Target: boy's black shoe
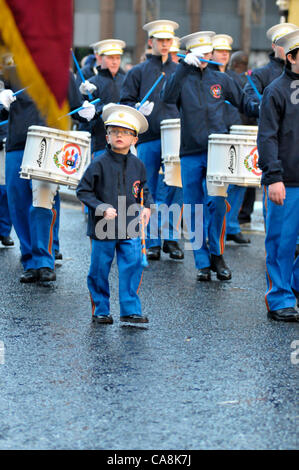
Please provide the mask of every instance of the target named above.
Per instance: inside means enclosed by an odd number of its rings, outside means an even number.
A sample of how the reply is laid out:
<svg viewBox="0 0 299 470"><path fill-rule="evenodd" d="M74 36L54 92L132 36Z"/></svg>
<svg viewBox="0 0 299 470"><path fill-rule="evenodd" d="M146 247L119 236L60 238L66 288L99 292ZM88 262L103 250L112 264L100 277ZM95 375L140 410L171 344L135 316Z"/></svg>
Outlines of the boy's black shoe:
<svg viewBox="0 0 299 470"><path fill-rule="evenodd" d="M63 258L62 252L61 254L58 250L55 250L55 260L62 260Z"/></svg>
<svg viewBox="0 0 299 470"><path fill-rule="evenodd" d="M113 324L113 319L111 315L97 315L99 316L93 315L92 318L92 322L96 323L105 324Z"/></svg>
<svg viewBox="0 0 299 470"><path fill-rule="evenodd" d="M120 316L120 321L122 322L139 323L148 323L149 321L147 317L142 315L138 315L134 314L135 315L124 316Z"/></svg>
<svg viewBox="0 0 299 470"><path fill-rule="evenodd" d="M37 270L33 269L28 269L21 275L20 280L21 283L35 283L38 279L38 274Z"/></svg>
<svg viewBox="0 0 299 470"><path fill-rule="evenodd" d="M52 269L45 267L46 268L41 268L38 270L39 280L41 282L48 282L55 281L56 279L56 273Z"/></svg>
<svg viewBox="0 0 299 470"><path fill-rule="evenodd" d="M217 273L217 278L220 280L229 280L233 277L230 270L225 263L225 262L222 255L215 255L211 254L211 269L215 272Z"/></svg>
<svg viewBox="0 0 299 470"><path fill-rule="evenodd" d="M160 259L160 255L161 247L159 246L154 246L147 249L147 259L152 260L158 260Z"/></svg>
<svg viewBox="0 0 299 470"><path fill-rule="evenodd" d="M200 281L211 281L211 272L210 267L206 267L206 268L199 269L197 272L197 280Z"/></svg>
<svg viewBox="0 0 299 470"><path fill-rule="evenodd" d="M233 241L238 244L247 244L251 243L251 240L249 238L245 238L241 231L240 233L234 234L227 234L226 239L228 241Z"/></svg>
<svg viewBox="0 0 299 470"><path fill-rule="evenodd" d="M163 252L165 253L169 253L171 259L184 259L184 254L183 252L176 241L165 240L163 244Z"/></svg>
<svg viewBox="0 0 299 470"><path fill-rule="evenodd" d="M0 241L1 241L3 246L14 246L14 242L10 236L0 236Z"/></svg>
<svg viewBox="0 0 299 470"><path fill-rule="evenodd" d="M272 311L268 311L268 318L274 320L278 321L291 322L298 322L299 320L299 313L292 307L288 307L290 308L285 308Z"/></svg>

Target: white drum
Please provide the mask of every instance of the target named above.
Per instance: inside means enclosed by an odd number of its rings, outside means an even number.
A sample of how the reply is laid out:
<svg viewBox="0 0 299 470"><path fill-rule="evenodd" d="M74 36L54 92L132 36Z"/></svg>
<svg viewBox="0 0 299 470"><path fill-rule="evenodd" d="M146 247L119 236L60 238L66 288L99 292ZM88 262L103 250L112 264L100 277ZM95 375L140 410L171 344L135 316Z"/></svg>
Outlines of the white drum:
<svg viewBox="0 0 299 470"><path fill-rule="evenodd" d="M234 125L230 127L230 134L250 135L252 135L257 136L258 130L258 126L254 126L238 125Z"/></svg>
<svg viewBox="0 0 299 470"><path fill-rule="evenodd" d="M90 133L78 131L63 131L51 128L39 126L30 126L28 130L26 143L23 157L20 175L22 178L43 180L67 186L74 189L76 188L83 174L86 167L90 161Z"/></svg>
<svg viewBox="0 0 299 470"><path fill-rule="evenodd" d="M182 187L181 175L180 160L180 119L169 119L161 121L161 139L162 161L164 165L164 182L168 185L173 186Z"/></svg>
<svg viewBox="0 0 299 470"><path fill-rule="evenodd" d="M256 135L226 134L212 134L209 136L208 153L207 178L208 182L221 186L225 184L235 184L239 186L260 186L262 173L258 166L258 153L257 148Z"/></svg>

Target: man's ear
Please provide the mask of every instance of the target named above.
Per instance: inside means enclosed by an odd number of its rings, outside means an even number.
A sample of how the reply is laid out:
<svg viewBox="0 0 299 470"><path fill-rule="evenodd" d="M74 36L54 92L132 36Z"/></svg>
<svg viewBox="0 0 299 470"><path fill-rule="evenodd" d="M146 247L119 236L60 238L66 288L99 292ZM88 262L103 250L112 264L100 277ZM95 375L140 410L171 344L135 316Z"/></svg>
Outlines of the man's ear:
<svg viewBox="0 0 299 470"><path fill-rule="evenodd" d="M150 38L148 40L148 47L149 45L151 49L153 46L153 40L154 39Z"/></svg>

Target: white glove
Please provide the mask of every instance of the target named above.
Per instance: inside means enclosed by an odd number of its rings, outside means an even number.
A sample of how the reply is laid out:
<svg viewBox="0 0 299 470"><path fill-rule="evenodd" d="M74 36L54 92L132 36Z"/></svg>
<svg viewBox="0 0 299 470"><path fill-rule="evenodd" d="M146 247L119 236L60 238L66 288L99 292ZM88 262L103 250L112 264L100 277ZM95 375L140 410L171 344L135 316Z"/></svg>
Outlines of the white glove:
<svg viewBox="0 0 299 470"><path fill-rule="evenodd" d="M184 61L185 62L189 65L192 65L196 67L200 67L201 64L200 59L201 56L197 56L193 53L188 53L185 58Z"/></svg>
<svg viewBox="0 0 299 470"><path fill-rule="evenodd" d="M145 116L146 116L150 115L152 111L154 106L154 102L151 102L147 100L139 109L140 103L136 103L135 108Z"/></svg>
<svg viewBox="0 0 299 470"><path fill-rule="evenodd" d="M84 95L88 95L88 93L92 93L97 89L96 85L95 85L91 83L87 80L84 82L82 82L79 88L79 91Z"/></svg>
<svg viewBox="0 0 299 470"><path fill-rule="evenodd" d="M15 101L17 97L13 96L13 91L9 89L5 89L7 90L3 90L0 94L0 102L8 112L11 104L11 103Z"/></svg>
<svg viewBox="0 0 299 470"><path fill-rule="evenodd" d="M83 105L82 105L84 109L82 109L79 111L78 112L79 115L89 121L94 117L96 111L94 105L87 101L84 101Z"/></svg>

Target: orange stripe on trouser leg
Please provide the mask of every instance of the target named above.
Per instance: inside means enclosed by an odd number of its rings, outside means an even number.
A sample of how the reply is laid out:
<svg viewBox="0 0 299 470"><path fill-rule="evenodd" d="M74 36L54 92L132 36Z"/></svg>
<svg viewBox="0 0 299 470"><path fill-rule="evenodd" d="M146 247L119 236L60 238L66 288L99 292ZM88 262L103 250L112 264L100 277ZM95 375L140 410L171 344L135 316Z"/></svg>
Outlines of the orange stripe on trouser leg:
<svg viewBox="0 0 299 470"><path fill-rule="evenodd" d="M183 214L184 206L183 204L180 212L180 214L179 218L176 228L177 233L179 230L179 229L181 222Z"/></svg>
<svg viewBox="0 0 299 470"><path fill-rule="evenodd" d="M50 227L49 240L48 248L48 252L52 255L53 237L53 232L54 226L56 221L57 213L55 209L52 209L53 219L52 217L52 222Z"/></svg>
<svg viewBox="0 0 299 470"><path fill-rule="evenodd" d="M137 295L139 292L139 290L141 286L143 277L143 271L142 273L139 285L137 291Z"/></svg>
<svg viewBox="0 0 299 470"><path fill-rule="evenodd" d="M272 281L269 274L267 268L267 264L266 266L266 274L268 279L269 285L269 286L268 290L265 295L265 300L266 306L268 311L270 311L269 303L268 302L267 297L270 292L272 289ZM264 197L265 213L265 217L266 219L268 207L267 200L268 195L267 192L267 188L268 187L264 186ZM267 255L267 251L265 254L265 259Z"/></svg>
<svg viewBox="0 0 299 470"><path fill-rule="evenodd" d="M231 207L227 200L225 200L226 208L226 212L224 216L221 232L220 241L220 253L222 256L224 252L224 248L225 244L224 241L226 229L226 214L230 211Z"/></svg>
<svg viewBox="0 0 299 470"><path fill-rule="evenodd" d="M90 296L92 307L92 316L94 316L95 308L95 304L92 297L91 293L90 292Z"/></svg>

